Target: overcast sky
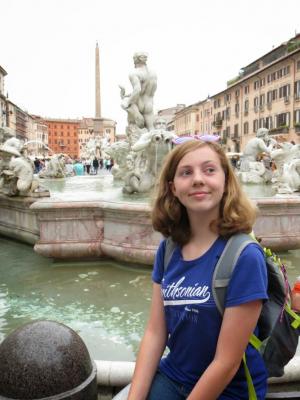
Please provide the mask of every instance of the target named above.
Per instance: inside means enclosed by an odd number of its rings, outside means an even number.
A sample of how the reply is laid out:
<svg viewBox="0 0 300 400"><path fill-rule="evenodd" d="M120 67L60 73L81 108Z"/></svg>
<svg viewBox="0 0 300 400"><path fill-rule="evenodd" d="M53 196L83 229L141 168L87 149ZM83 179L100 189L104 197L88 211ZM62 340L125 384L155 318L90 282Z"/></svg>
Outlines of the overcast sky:
<svg viewBox="0 0 300 400"><path fill-rule="evenodd" d="M192 104L226 88L226 81L236 76L241 68L295 35L295 31L300 32L300 0L208 0L61 0L0 0L0 64L7 72L5 87L12 101L28 112L50 117L70 118L93 117L95 112L94 78L95 44L99 41L101 70L102 117L117 120L117 133L122 133L126 124L126 113L120 109L119 83L130 91L128 73L133 67L132 55L136 51L146 51L148 55L148 66L155 70L158 76L158 88L154 98L155 110L171 107L179 103Z"/></svg>

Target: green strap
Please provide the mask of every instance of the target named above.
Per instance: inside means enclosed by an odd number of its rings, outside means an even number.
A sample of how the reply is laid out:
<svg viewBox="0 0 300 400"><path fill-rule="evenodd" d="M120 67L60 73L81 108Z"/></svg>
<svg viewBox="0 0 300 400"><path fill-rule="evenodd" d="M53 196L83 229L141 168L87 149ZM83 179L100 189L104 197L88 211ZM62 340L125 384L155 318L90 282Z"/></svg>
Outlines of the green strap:
<svg viewBox="0 0 300 400"><path fill-rule="evenodd" d="M247 383L249 398L249 400L257 400L257 398L255 388L252 380L251 375L246 362L246 356L244 352L243 357L243 362L246 379Z"/></svg>
<svg viewBox="0 0 300 400"><path fill-rule="evenodd" d="M249 342L255 349L259 351L259 350L261 347L262 346L262 342L256 335L252 334L249 340Z"/></svg>
<svg viewBox="0 0 300 400"><path fill-rule="evenodd" d="M295 329L299 328L300 324L300 316L296 313L287 305L285 305L285 310L294 320L291 324L291 326Z"/></svg>

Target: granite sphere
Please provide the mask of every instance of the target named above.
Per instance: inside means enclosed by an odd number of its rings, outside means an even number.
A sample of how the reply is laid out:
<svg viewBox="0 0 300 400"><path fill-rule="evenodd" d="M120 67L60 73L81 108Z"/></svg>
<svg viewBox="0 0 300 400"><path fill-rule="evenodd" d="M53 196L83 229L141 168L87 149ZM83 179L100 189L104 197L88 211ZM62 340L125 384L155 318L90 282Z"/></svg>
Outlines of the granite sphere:
<svg viewBox="0 0 300 400"><path fill-rule="evenodd" d="M27 324L13 331L0 345L0 400L13 399L47 399L97 400L96 368L90 357L85 344L77 333L65 325L52 321L41 320Z"/></svg>

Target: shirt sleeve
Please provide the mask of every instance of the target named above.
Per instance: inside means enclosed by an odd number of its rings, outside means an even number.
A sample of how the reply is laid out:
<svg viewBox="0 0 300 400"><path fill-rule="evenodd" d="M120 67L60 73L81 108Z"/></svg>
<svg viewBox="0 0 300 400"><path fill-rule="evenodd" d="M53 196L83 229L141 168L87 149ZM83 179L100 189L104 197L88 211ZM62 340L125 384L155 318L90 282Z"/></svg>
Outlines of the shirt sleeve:
<svg viewBox="0 0 300 400"><path fill-rule="evenodd" d="M160 284L163 278L164 270L164 256L165 252L166 240L162 240L159 245L158 249L156 253L153 270L152 274L152 278L153 282Z"/></svg>
<svg viewBox="0 0 300 400"><path fill-rule="evenodd" d="M225 307L237 306L237 305L260 299L263 300L268 300L267 288L268 284L267 279L267 270L265 258L263 251L260 246L254 243L251 243L245 247L238 260L229 283L226 296Z"/></svg>

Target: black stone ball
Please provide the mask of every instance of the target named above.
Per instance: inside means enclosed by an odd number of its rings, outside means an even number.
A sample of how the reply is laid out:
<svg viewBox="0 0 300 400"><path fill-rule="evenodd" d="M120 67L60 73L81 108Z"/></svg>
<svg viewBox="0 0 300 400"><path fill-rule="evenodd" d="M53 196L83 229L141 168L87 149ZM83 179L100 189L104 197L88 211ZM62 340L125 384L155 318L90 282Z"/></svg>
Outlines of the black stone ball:
<svg viewBox="0 0 300 400"><path fill-rule="evenodd" d="M52 321L41 320L27 324L13 331L0 345L0 400L13 399L41 399L46 397L50 399L97 400L97 392L96 369L94 364L91 360L87 349L84 343L77 333L65 325Z"/></svg>

